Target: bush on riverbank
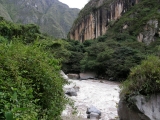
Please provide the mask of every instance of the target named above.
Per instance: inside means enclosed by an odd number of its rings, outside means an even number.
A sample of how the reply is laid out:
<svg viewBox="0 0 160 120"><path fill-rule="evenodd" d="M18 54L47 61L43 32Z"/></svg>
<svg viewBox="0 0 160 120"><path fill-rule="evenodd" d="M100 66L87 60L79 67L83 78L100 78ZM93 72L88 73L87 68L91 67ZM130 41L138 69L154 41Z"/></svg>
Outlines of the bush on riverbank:
<svg viewBox="0 0 160 120"><path fill-rule="evenodd" d="M64 82L62 78L60 77L59 72L60 68L59 65L59 61L55 59L50 55L45 52L38 47L34 45L27 46L21 43L17 42L13 42L8 44L0 44L0 87L1 85L0 92L0 119L5 119L5 114L13 114L13 118L27 120L39 119L40 120L55 119L59 119L65 103L64 94L62 89Z"/></svg>
<svg viewBox="0 0 160 120"><path fill-rule="evenodd" d="M42 35L39 31L37 26L33 25L22 25L16 24L6 21L0 17L0 119L3 120L38 120L49 120L53 119L55 120L59 120L61 116L61 113L64 108L66 101L63 90L64 81L61 77L59 73L60 69L60 61L54 58L56 55L51 53L51 51L47 50L44 45L42 41L48 40L53 42L53 39L47 36Z"/></svg>
<svg viewBox="0 0 160 120"><path fill-rule="evenodd" d="M141 61L143 62L139 65L131 69L130 75L129 76L125 82L123 83L121 92L121 96L129 96L141 94L143 95L147 95L160 92L160 58L155 56L150 56L146 59L148 60Z"/></svg>

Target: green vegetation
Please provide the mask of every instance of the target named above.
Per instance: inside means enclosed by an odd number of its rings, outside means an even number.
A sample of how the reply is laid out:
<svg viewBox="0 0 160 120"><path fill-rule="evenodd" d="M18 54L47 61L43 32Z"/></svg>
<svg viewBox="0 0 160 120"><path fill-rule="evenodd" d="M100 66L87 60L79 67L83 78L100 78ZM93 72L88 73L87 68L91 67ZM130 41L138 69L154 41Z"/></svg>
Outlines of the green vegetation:
<svg viewBox="0 0 160 120"><path fill-rule="evenodd" d="M112 78L112 80L125 80L128 76L130 72L130 69L135 66L140 64L142 60L146 59L148 55L152 54L156 55L160 55L157 49L160 44L160 39L158 34L156 33L154 37L155 41L156 42L153 42L148 45L141 43L137 41L137 36L147 28L146 26L148 21L151 20L160 22L160 16L159 9L160 9L158 0L148 1L150 0L142 0L137 4L127 9L129 10L125 12L121 18L115 21L110 22L108 26L108 30L106 34L105 35L93 40L89 40L85 41L82 45L83 45L82 49L84 57L80 60L80 65L81 71L92 71L97 72L98 76L102 76L107 79ZM89 14L93 12L97 11L97 9L101 9L96 7L98 2L95 0L91 0L85 7L85 8L80 11L79 16L75 22L73 26L76 25ZM112 0L113 1L107 0L106 0L102 6L104 9L108 9L108 4L109 4L114 1ZM124 25L127 25L127 29L123 29ZM151 25L149 27L154 29L156 27ZM126 1L126 7L128 3Z"/></svg>
<svg viewBox="0 0 160 120"><path fill-rule="evenodd" d="M124 32L128 34L133 36L137 36L141 31L142 33L146 24L149 20L156 20L160 21L160 16L159 9L160 9L159 5L159 1L157 0L151 0L153 1L147 0L142 0L142 1L130 8L123 16L123 17L114 23L114 27L110 29L112 30L112 31L120 33L124 33ZM123 30L123 26L125 25L128 25L128 28L125 30Z"/></svg>
<svg viewBox="0 0 160 120"><path fill-rule="evenodd" d="M59 120L61 113L64 108L67 101L64 95L62 87L65 83L58 73L61 68L66 73L78 73L87 71L91 71L97 73L98 77L103 77L106 79L121 81L127 80L123 84L121 94L123 96L131 96L137 94L141 94L146 95L158 92L160 92L160 60L158 56L160 56L160 39L158 35L155 35L155 41L148 45L137 41L137 36L139 32L141 32L146 23L151 19L160 21L158 10L160 9L155 0L151 2L148 0L143 0L141 3L134 6L117 21L110 23L109 29L105 35L93 40L88 40L83 43L73 40L55 39L41 33L36 25L32 24L26 25L14 24L5 20L0 16L0 96L0 119L15 120L13 119L40 120L50 120L52 119ZM86 11L94 11L98 8L92 7L84 9L80 14ZM122 29L124 25L128 25L127 29Z"/></svg>
<svg viewBox="0 0 160 120"><path fill-rule="evenodd" d="M106 78L107 79L111 78L115 80L125 80L125 79L128 75L130 71L130 68L135 66L139 64L141 60L145 58L146 48L146 46L142 43L137 42L136 40L134 41L124 41L118 41L114 39L112 39L108 40L107 36L105 37L106 36L103 37L104 41L105 42L101 42L102 41L102 37L101 39L99 38L90 44L90 46L86 47L85 48L84 58L82 59L81 63L81 67L83 71L92 71L96 72L99 76L102 76ZM86 42L83 43L86 44Z"/></svg>
<svg viewBox="0 0 160 120"><path fill-rule="evenodd" d="M27 43L25 44L31 43L39 37L43 36L40 34L38 26L37 26L33 24L29 24L24 26L25 25L15 24L14 24L5 20L1 17L0 18L0 35L8 39L9 41L16 38L17 39L19 39L23 41L23 43Z"/></svg>
<svg viewBox="0 0 160 120"><path fill-rule="evenodd" d="M52 120L50 119L58 120L60 119L62 110L63 110L67 101L64 95L63 89L62 89L65 82L61 77L59 73L60 69L60 61L54 58L54 54L47 50L42 41L49 41L49 40L53 41L53 39L43 35L39 32L38 27L34 25L26 25L26 26L14 24L6 21L2 18L0 18L0 87L0 119L3 120L7 119L8 120L19 120L17 119L24 120Z"/></svg>
<svg viewBox="0 0 160 120"><path fill-rule="evenodd" d="M0 107L3 113L12 112L15 118L30 120L37 119L46 119L57 118L60 114L63 108L63 103L64 105L63 98L63 93L62 86L64 82L63 81L58 74L59 74L59 65L58 61L53 58L45 52L38 47L34 46L27 46L21 43L13 42L14 43L5 44L5 43L0 45L0 82L1 90L0 94L1 98Z"/></svg>
<svg viewBox="0 0 160 120"><path fill-rule="evenodd" d="M5 19L16 23L27 24L33 24L39 25L40 29L41 32L46 33L51 36L53 36L57 38L66 38L68 32L71 27L74 20L77 16L79 12L79 9L75 9L67 7L67 5L63 4L57 0L54 3L53 0L43 1L44 0L28 1L13 0L15 1L7 0L1 0L0 3L0 16L4 17Z"/></svg>
<svg viewBox="0 0 160 120"><path fill-rule="evenodd" d="M123 83L122 87L121 96L125 96L130 95L130 96L139 94L146 95L147 95L160 92L160 58L155 56L147 56L149 57L145 60L139 65L131 69L130 75L128 76L127 80Z"/></svg>

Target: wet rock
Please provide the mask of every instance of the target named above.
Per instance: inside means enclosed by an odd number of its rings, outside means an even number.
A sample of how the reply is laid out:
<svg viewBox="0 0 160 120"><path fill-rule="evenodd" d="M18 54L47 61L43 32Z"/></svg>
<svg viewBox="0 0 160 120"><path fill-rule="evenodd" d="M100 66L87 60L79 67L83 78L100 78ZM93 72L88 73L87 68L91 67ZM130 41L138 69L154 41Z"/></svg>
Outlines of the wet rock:
<svg viewBox="0 0 160 120"><path fill-rule="evenodd" d="M64 93L70 96L77 96L77 92L74 88L70 88Z"/></svg>
<svg viewBox="0 0 160 120"><path fill-rule="evenodd" d="M80 73L80 79L83 80L90 79L94 79L96 76L96 74L92 72L87 72L85 73Z"/></svg>
<svg viewBox="0 0 160 120"><path fill-rule="evenodd" d="M80 88L77 86L72 87L74 88L68 88L64 91L67 91L64 93L70 96L77 96L77 92L78 92Z"/></svg>
<svg viewBox="0 0 160 120"><path fill-rule="evenodd" d="M60 73L61 74L63 79L68 80L68 76L61 70Z"/></svg>
<svg viewBox="0 0 160 120"><path fill-rule="evenodd" d="M79 77L80 79L79 74L67 74L68 78L71 79L79 79Z"/></svg>
<svg viewBox="0 0 160 120"><path fill-rule="evenodd" d="M87 117L87 118L92 119L97 119L95 120L100 119L101 114L101 110L100 112L96 107L92 106L91 106L88 108L87 109L86 113L88 114Z"/></svg>
<svg viewBox="0 0 160 120"><path fill-rule="evenodd" d="M100 119L100 115L97 113L92 112L86 116L88 117L86 118L94 120L99 120Z"/></svg>

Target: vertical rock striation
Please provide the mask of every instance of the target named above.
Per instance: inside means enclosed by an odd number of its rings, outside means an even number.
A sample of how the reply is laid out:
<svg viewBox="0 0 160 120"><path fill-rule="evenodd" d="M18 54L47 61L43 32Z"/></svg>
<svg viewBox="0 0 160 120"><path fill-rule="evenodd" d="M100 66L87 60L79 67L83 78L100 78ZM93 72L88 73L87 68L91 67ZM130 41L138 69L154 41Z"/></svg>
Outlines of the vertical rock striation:
<svg viewBox="0 0 160 120"><path fill-rule="evenodd" d="M133 6L139 2L139 0L116 0L112 1L106 0L98 0L100 1L95 0L91 0L85 7L84 9L89 6L92 7L89 14L85 13L80 17L72 27L69 34L70 39L78 40L82 42L85 40L93 39L106 33L106 31L108 28L109 23L111 22L119 19L123 13L125 13L129 8ZM83 11L84 10L80 11L83 12Z"/></svg>
<svg viewBox="0 0 160 120"><path fill-rule="evenodd" d="M126 100L121 99L118 106L118 113L120 120L159 120L160 118L160 94L154 94L150 96L149 96L140 95L134 96L130 99L134 102L132 102L132 106L134 106L134 109L128 106L127 107L128 103L127 104Z"/></svg>

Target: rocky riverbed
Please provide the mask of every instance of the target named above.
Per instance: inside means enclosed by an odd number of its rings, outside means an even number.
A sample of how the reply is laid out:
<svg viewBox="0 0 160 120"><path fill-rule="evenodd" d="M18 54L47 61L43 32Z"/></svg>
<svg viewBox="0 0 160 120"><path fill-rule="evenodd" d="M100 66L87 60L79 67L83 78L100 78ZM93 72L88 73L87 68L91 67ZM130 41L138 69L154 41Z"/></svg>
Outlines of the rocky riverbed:
<svg viewBox="0 0 160 120"><path fill-rule="evenodd" d="M73 80L69 79L69 81L72 83L69 85L64 86L64 89L72 88L76 86L80 89L79 90L77 93L77 96L73 96L69 97L74 101L75 101L75 106L77 109L77 117L83 118L86 119L87 117L86 111L88 107L93 106L94 106L99 110L101 111L101 120L117 120L118 118L117 110L117 106L119 99L119 83L115 82L108 81L102 80ZM65 110L63 111L62 115L63 117L67 117L72 115L71 110L72 112L71 107L67 106ZM67 119L69 120L69 118Z"/></svg>

